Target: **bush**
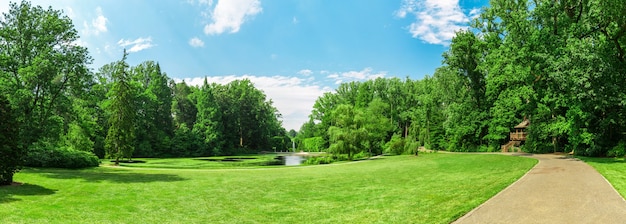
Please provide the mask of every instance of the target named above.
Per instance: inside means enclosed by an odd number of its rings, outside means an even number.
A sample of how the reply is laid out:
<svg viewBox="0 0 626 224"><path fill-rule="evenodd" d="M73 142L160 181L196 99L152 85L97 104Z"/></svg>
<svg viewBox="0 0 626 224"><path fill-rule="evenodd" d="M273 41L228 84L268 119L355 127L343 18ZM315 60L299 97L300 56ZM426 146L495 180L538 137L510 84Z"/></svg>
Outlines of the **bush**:
<svg viewBox="0 0 626 224"><path fill-rule="evenodd" d="M405 142L405 151L404 149L405 154L417 155L420 146L420 142L414 140L410 140ZM429 147L428 149L430 149Z"/></svg>
<svg viewBox="0 0 626 224"><path fill-rule="evenodd" d="M329 164L333 162L333 158L331 157L325 156L322 156L318 157L311 157L307 158L304 162L304 164L309 165L327 164Z"/></svg>
<svg viewBox="0 0 626 224"><path fill-rule="evenodd" d="M391 139L390 141L385 144L385 152L386 154L397 155L403 154L405 149L405 141L400 135L396 134L394 134Z"/></svg>
<svg viewBox="0 0 626 224"><path fill-rule="evenodd" d="M607 152L607 156L610 157L625 157L626 155L626 143L622 142L620 142L620 143Z"/></svg>
<svg viewBox="0 0 626 224"><path fill-rule="evenodd" d="M332 160L335 161L348 161L350 160L347 154L336 154L332 156Z"/></svg>
<svg viewBox="0 0 626 224"><path fill-rule="evenodd" d="M307 138L303 140L303 143L302 143L306 151L316 152L320 152L323 151L324 147L325 143L326 144L325 140L321 137L310 137L312 138Z"/></svg>
<svg viewBox="0 0 626 224"><path fill-rule="evenodd" d="M88 152L71 150L63 149L51 149L47 147L42 148L37 148L31 149L28 153L25 163L26 166L33 167L63 168L76 168L97 167L99 164L99 159L93 154Z"/></svg>

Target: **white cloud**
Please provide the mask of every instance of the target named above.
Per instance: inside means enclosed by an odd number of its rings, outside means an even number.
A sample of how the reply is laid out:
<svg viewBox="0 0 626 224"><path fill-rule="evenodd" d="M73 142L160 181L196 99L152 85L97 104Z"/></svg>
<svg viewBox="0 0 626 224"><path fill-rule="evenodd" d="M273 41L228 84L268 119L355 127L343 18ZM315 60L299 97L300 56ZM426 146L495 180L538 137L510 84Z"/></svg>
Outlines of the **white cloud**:
<svg viewBox="0 0 626 224"><path fill-rule="evenodd" d="M146 38L138 38L134 40L130 40L120 39L117 43L120 47L124 47L125 48L129 46L128 53L138 52L142 50L148 49L153 47L156 46L152 44L152 40L150 36Z"/></svg>
<svg viewBox="0 0 626 224"><path fill-rule="evenodd" d="M379 72L374 72L373 69L368 67L360 71L351 71L339 73L331 73L326 77L335 80L335 84L340 84L345 82L356 81L362 81L379 78L385 77L387 73L383 71Z"/></svg>
<svg viewBox="0 0 626 224"><path fill-rule="evenodd" d="M221 76L207 77L208 83L215 83L226 84L234 80L249 79L255 86L266 94L268 100L272 99L274 105L283 116L283 126L288 130L293 129L298 131L302 124L308 121L308 117L317 98L325 93L333 90L329 87L324 87L312 84L310 80L295 77L279 76L259 76L247 75L239 76L231 75L229 76ZM203 76L194 78L174 79L177 82L185 81L188 85L202 85L204 81Z"/></svg>
<svg viewBox="0 0 626 224"><path fill-rule="evenodd" d="M214 7L212 7L214 1L200 1L199 4L205 4L209 6L210 13L209 13L211 22L204 27L205 34L212 35L221 34L225 32L236 33L240 30L241 25L247 20L263 11L259 0L218 0Z"/></svg>
<svg viewBox="0 0 626 224"><path fill-rule="evenodd" d="M296 73L303 76L309 76L313 74L313 71L312 71L308 69L302 69L304 70L300 70L300 71Z"/></svg>
<svg viewBox="0 0 626 224"><path fill-rule="evenodd" d="M86 46L88 46L86 42L79 38L79 39L76 40L69 44L76 46L88 47Z"/></svg>
<svg viewBox="0 0 626 224"><path fill-rule="evenodd" d="M72 7L67 6L66 8L65 6L64 12L70 19L74 20L76 17L76 15Z"/></svg>
<svg viewBox="0 0 626 224"><path fill-rule="evenodd" d="M192 38L188 42L190 46L198 48L196 47L204 47L204 42L200 39L196 37Z"/></svg>
<svg viewBox="0 0 626 224"><path fill-rule="evenodd" d="M299 19L298 21L297 17L294 16L292 19L292 23L294 24L298 24L299 23Z"/></svg>
<svg viewBox="0 0 626 224"><path fill-rule="evenodd" d="M86 21L83 21L84 31L85 35L92 35L96 36L100 34L100 33L104 33L108 31L107 26L108 19L104 16L101 7L97 7L96 10L96 18L92 19L90 24ZM69 7L68 11L68 15L72 15L73 16L74 12Z"/></svg>
<svg viewBox="0 0 626 224"><path fill-rule="evenodd" d="M481 16L480 15L482 11L481 9L477 8L472 8L474 9L470 10L469 15L470 19L472 19L472 20L477 18Z"/></svg>
<svg viewBox="0 0 626 224"><path fill-rule="evenodd" d="M400 18L404 18L408 15L414 15L416 20L408 28L413 37L420 39L428 43L433 44L448 45L454 36L456 31L467 28L470 19L475 18L479 15L480 9L472 9L467 16L459 4L459 0L404 0L400 9L394 13Z"/></svg>
<svg viewBox="0 0 626 224"><path fill-rule="evenodd" d="M4 17L2 13L8 13L9 11L9 4L7 3L0 3L0 21L4 21Z"/></svg>

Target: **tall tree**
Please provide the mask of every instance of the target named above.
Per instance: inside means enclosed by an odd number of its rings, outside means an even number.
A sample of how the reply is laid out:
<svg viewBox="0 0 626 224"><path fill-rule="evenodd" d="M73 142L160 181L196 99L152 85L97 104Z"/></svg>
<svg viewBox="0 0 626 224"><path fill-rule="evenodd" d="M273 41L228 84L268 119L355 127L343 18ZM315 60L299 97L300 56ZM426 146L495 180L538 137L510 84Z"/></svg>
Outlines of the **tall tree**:
<svg viewBox="0 0 626 224"><path fill-rule="evenodd" d="M219 155L224 146L224 132L222 123L222 113L216 100L213 92L213 88L207 83L206 77L204 83L196 95L197 103L197 119L193 127L193 132L198 136L204 140L201 148L199 154L204 156L213 155Z"/></svg>
<svg viewBox="0 0 626 224"><path fill-rule="evenodd" d="M367 118L364 115L363 111L359 110L355 110L353 106L348 104L341 104L332 111L334 120L332 125L328 130L330 138L330 144L329 151L336 154L347 154L349 160L352 160L353 155L367 148L368 138L367 130L364 126Z"/></svg>
<svg viewBox="0 0 626 224"><path fill-rule="evenodd" d="M25 154L21 148L17 147L17 129L16 131L17 123L13 111L9 102L4 94L0 94L0 116L2 119L0 122L0 185L10 185L13 181L14 173L18 171L21 165L21 163Z"/></svg>
<svg viewBox="0 0 626 224"><path fill-rule="evenodd" d="M140 84L140 91L136 99L137 121L136 139L137 143L135 153L141 156L171 156L170 147L171 149L171 139L173 135L172 100L172 91L168 85L169 78L162 72L158 63L151 61L147 61L129 69L134 81Z"/></svg>
<svg viewBox="0 0 626 224"><path fill-rule="evenodd" d="M271 149L271 138L275 136L285 136L286 132L279 121L280 115L276 109L272 105L272 100L266 101L266 97L263 92L255 88L250 80L245 79L243 80L236 80L226 85L216 85L213 87L216 100L222 113L222 122L224 134L225 153L230 154L247 151L261 151Z"/></svg>
<svg viewBox="0 0 626 224"><path fill-rule="evenodd" d="M188 127L193 127L194 123L196 119L197 109L194 100L192 100L193 93L195 88L189 86L183 81L180 83L176 83L172 85L173 93L172 113L174 117L175 126L179 126L184 123Z"/></svg>
<svg viewBox="0 0 626 224"><path fill-rule="evenodd" d="M87 49L76 44L79 37L69 17L63 15L61 11L50 8L46 9L39 6L32 6L27 0L20 3L10 3L9 11L3 14L0 20L0 83L3 93L7 96L15 115L17 132L16 142L19 150L15 156L14 170L19 166L21 157L34 142L41 141L49 141L57 143L61 140L63 129L63 117L59 116L56 111L71 109L71 101L66 98L84 91L86 82L92 78L86 65L92 61L88 54Z"/></svg>
<svg viewBox="0 0 626 224"><path fill-rule="evenodd" d="M136 112L134 106L135 100L136 88L133 84L130 76L128 73L128 65L126 61L127 54L125 50L122 60L116 63L115 71L112 78L113 84L107 95L109 99L106 106L110 113L109 122L110 127L107 134L105 142L106 142L107 157L115 159L115 165L119 165L119 158L131 158L134 148L135 134Z"/></svg>

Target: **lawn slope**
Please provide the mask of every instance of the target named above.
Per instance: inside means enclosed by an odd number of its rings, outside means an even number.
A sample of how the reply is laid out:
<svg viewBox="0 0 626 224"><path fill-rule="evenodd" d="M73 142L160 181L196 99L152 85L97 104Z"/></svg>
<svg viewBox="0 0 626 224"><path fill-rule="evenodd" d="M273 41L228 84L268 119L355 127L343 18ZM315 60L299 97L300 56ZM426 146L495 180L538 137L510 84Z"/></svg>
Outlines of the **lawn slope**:
<svg viewBox="0 0 626 224"><path fill-rule="evenodd" d="M522 157L468 154L423 154L418 157L408 156L385 157L375 160L324 166L312 166L285 168L238 170L195 170L191 169L169 170L98 168L82 170L26 169L16 175L16 181L25 182L24 186L0 187L0 223L165 223L447 223L456 219L488 199L520 177L536 164L536 160Z"/></svg>

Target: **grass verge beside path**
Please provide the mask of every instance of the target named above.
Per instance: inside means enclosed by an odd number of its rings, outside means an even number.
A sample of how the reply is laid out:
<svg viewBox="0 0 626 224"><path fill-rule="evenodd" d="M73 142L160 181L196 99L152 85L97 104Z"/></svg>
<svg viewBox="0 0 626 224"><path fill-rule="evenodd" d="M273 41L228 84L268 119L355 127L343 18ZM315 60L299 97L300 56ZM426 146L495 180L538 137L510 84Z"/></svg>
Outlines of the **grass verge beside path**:
<svg viewBox="0 0 626 224"><path fill-rule="evenodd" d="M515 181L535 165L537 161L529 158L497 155L447 154L420 154L420 157L406 156L396 156L338 166L322 166L303 169L291 168L238 170L178 170L116 169L104 167L80 170L40 169L26 169L16 175L16 180L26 185L0 188L0 223L238 223L449 223L482 203Z"/></svg>
<svg viewBox="0 0 626 224"><path fill-rule="evenodd" d="M577 157L593 167L607 179L620 194L624 198L626 198L626 160L623 158L599 158L581 157Z"/></svg>

